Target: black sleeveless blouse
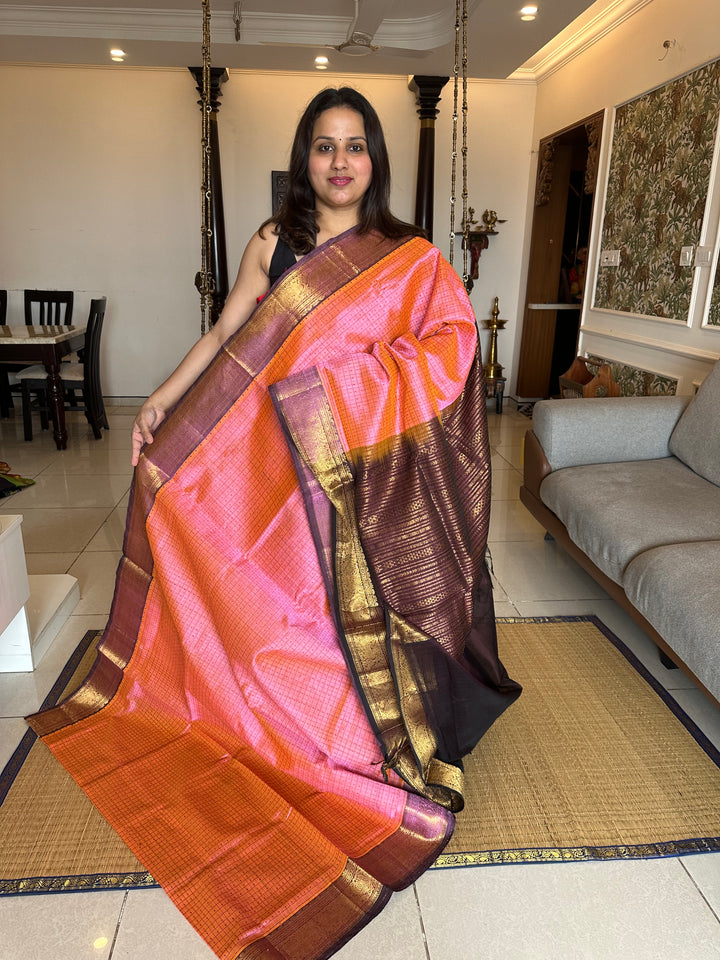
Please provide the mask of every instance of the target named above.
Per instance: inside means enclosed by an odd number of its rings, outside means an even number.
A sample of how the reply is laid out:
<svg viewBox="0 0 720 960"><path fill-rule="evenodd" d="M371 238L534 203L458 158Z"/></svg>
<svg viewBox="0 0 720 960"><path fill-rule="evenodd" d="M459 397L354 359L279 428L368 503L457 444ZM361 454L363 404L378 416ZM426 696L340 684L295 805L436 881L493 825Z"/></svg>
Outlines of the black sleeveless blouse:
<svg viewBox="0 0 720 960"><path fill-rule="evenodd" d="M269 268L269 278L271 286L291 267L296 264L296 257L293 251L285 241L278 237Z"/></svg>

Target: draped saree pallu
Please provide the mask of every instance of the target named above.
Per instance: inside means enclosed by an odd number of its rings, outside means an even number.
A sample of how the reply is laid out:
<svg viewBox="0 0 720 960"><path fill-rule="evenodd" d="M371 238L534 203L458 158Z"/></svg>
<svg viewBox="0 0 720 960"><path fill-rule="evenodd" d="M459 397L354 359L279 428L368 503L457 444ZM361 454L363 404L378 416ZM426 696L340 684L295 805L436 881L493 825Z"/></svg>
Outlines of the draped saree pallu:
<svg viewBox="0 0 720 960"><path fill-rule="evenodd" d="M485 561L490 481L484 393L474 320L462 284L435 248L418 238L391 240L353 230L317 249L277 282L245 326L229 340L143 452L135 477L113 605L95 666L84 686L58 707L29 719L33 727L221 960L312 960L330 956L382 908L393 891L408 885L433 862L449 838L462 803L462 757L520 692L498 660L490 582Z"/></svg>

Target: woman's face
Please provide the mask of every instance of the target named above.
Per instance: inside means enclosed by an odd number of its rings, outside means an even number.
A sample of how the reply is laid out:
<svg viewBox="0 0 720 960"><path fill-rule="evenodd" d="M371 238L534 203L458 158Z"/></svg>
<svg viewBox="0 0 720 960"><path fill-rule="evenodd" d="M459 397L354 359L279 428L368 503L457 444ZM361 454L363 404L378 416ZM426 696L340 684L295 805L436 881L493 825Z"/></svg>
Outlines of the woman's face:
<svg viewBox="0 0 720 960"><path fill-rule="evenodd" d="M372 164L368 151L363 118L359 113L347 107L333 107L319 115L313 128L308 170L309 179L316 196L316 209L320 210L324 207L335 210L359 207L362 199L370 184L372 176Z"/></svg>

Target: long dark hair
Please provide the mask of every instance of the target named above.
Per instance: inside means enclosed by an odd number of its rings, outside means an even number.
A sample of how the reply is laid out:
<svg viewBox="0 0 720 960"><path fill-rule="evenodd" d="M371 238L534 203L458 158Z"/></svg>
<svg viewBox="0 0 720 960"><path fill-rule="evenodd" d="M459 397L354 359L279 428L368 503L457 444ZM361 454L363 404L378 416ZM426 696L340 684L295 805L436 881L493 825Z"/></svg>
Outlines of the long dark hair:
<svg viewBox="0 0 720 960"><path fill-rule="evenodd" d="M318 229L314 192L308 176L308 167L314 126L319 115L331 108L346 107L355 111L363 118L369 154L372 164L371 182L361 201L359 232L364 233L375 230L387 237L423 235L422 228L399 221L391 212L389 206L390 184L390 166L384 135L378 115L366 98L352 87L325 88L315 96L306 108L298 124L291 151L285 199L276 215L263 223L260 230L273 223L275 233L281 236L297 254L304 254L314 248Z"/></svg>

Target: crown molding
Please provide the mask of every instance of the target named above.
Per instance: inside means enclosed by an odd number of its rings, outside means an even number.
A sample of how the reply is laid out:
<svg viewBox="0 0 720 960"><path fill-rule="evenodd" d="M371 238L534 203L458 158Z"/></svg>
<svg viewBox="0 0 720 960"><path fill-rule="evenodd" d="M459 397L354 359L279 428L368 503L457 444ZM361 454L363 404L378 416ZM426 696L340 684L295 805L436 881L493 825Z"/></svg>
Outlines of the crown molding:
<svg viewBox="0 0 720 960"><path fill-rule="evenodd" d="M0 33L10 36L104 38L111 36L121 36L125 39L181 41L196 40L202 28L202 11L175 10L72 7L10 5L0 6ZM213 15L213 20L223 20L223 14ZM227 18L232 25L231 14L226 14Z"/></svg>
<svg viewBox="0 0 720 960"><path fill-rule="evenodd" d="M196 42L202 28L202 11L128 8L119 7L111 8L42 5L2 4L0 8L0 34L15 36L102 38L115 37L125 39L176 42ZM304 16L300 14L278 14L248 11L243 13L240 43L305 44L316 46L340 43L347 38L348 16ZM383 21L375 36L376 42L381 45L423 50L432 50L450 43L455 35L455 17L452 11L444 10L431 16ZM212 14L211 25L214 43L235 43L232 11L219 11ZM474 9L481 0L471 0L469 7Z"/></svg>
<svg viewBox="0 0 720 960"><path fill-rule="evenodd" d="M510 79L526 79L540 82L561 68L595 44L652 2L652 0L612 0L601 10L594 13L592 7L574 21L570 28L562 31L533 57L511 75Z"/></svg>

